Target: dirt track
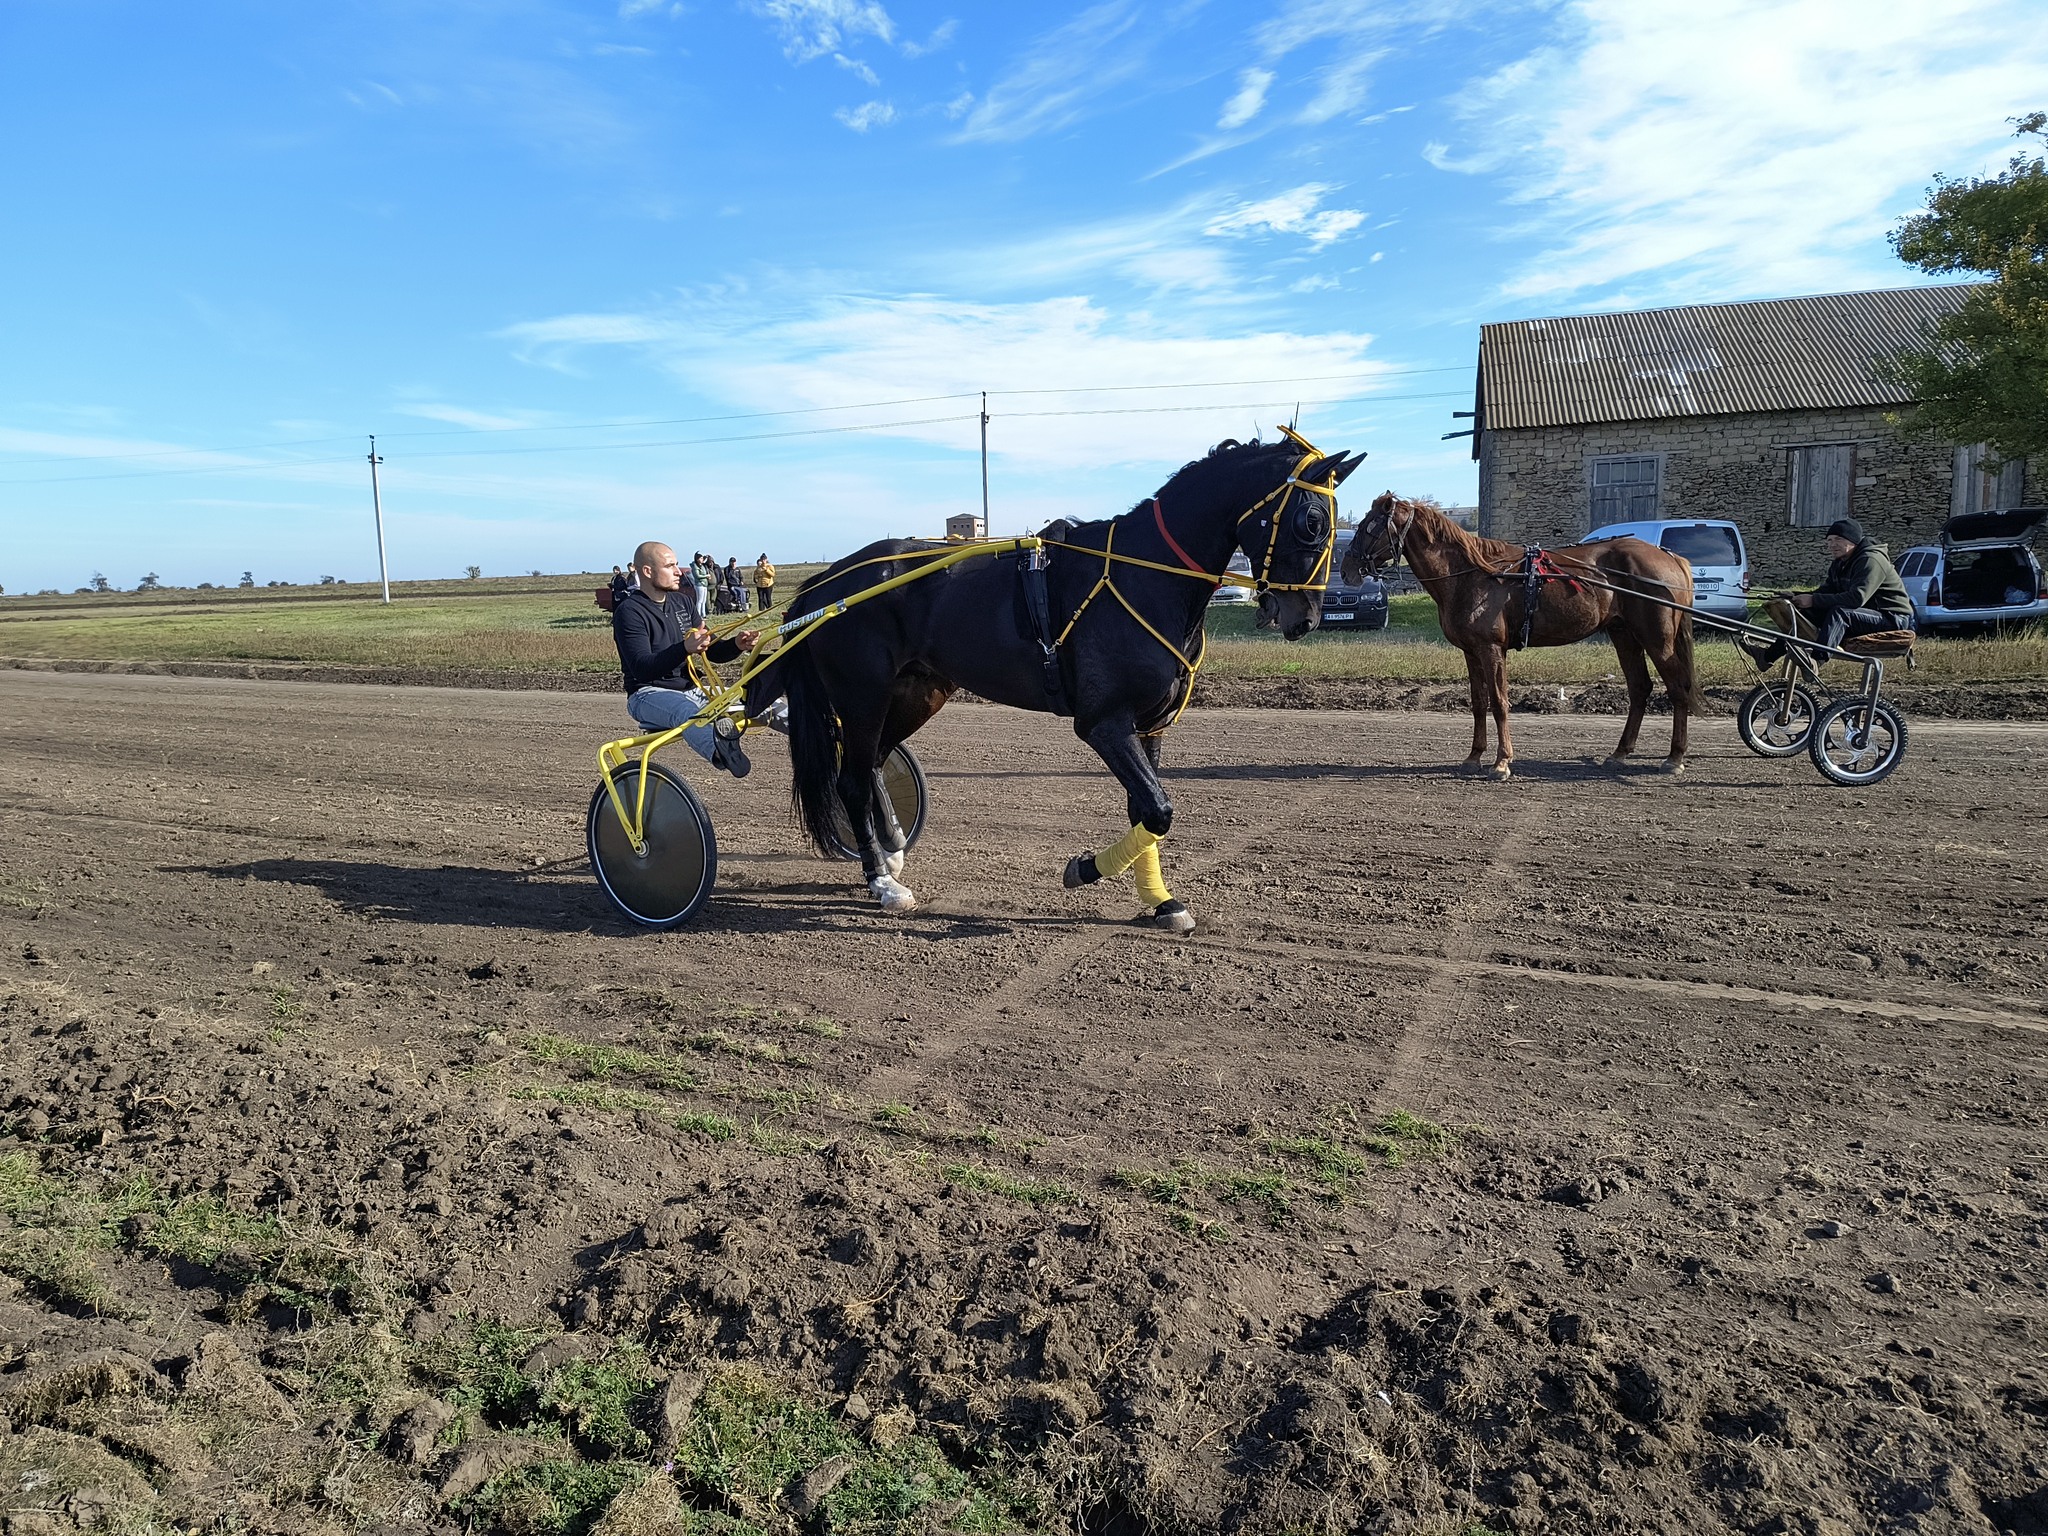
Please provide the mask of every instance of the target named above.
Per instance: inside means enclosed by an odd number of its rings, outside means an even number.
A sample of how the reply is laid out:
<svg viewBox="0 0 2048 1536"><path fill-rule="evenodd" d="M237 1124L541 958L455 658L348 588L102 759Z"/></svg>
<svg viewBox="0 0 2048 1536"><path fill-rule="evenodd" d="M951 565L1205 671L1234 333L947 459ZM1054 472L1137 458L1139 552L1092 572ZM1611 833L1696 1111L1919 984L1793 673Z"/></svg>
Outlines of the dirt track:
<svg viewBox="0 0 2048 1536"><path fill-rule="evenodd" d="M1599 769L1615 722L1571 715L1518 720L1521 775L1505 787L1453 775L1465 728L1446 716L1217 709L1190 714L1170 740L1168 879L1203 923L1183 944L1132 927L1128 888L1058 889L1064 857L1119 831L1122 794L1061 725L981 707L950 708L916 743L933 781L932 825L905 874L927 905L907 921L870 911L843 867L798 852L778 742L743 784L693 771L722 837L719 894L689 931L632 933L604 907L580 851L594 743L625 725L613 698L0 672L0 1112L50 1176L87 1184L149 1169L163 1186L341 1233L388 1264L407 1340L427 1341L474 1313L647 1343L664 1370L742 1360L865 1426L906 1410L959 1459L1002 1455L1047 1513L1105 1528L1828 1532L2048 1530L2048 1160L2042 1142L2048 1011L2042 726L1917 723L1906 767L1863 793L1743 752L1725 721L1704 723L1686 779ZM130 1244L101 1260L125 1316L0 1294L0 1428L93 1441L150 1481L19 1530L67 1529L110 1502L271 1525L440 1523L450 1457L391 1458L385 1429L422 1387L326 1398L293 1366L291 1313L237 1298L219 1267L144 1264ZM135 1452L118 1415L30 1387L95 1348L141 1363L125 1392L175 1420L215 1332L286 1428L265 1455L349 1468L288 1486L217 1444L182 1474ZM594 1080L589 1042L643 1052Z"/></svg>

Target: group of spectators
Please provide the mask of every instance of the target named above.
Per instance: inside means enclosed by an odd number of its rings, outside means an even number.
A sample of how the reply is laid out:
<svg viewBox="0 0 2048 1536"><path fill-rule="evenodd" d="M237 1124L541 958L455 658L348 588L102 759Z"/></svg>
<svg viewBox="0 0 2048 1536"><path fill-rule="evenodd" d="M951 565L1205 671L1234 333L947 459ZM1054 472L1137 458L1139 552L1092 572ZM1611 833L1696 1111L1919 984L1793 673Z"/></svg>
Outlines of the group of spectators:
<svg viewBox="0 0 2048 1536"><path fill-rule="evenodd" d="M684 579L693 585L697 601L695 611L698 618L714 613L743 613L747 611L747 577L734 556L721 568L712 556L698 551L683 572ZM774 605L776 570L764 551L753 564L751 575L757 611L765 611ZM638 585L637 576L614 565L611 586L615 598Z"/></svg>

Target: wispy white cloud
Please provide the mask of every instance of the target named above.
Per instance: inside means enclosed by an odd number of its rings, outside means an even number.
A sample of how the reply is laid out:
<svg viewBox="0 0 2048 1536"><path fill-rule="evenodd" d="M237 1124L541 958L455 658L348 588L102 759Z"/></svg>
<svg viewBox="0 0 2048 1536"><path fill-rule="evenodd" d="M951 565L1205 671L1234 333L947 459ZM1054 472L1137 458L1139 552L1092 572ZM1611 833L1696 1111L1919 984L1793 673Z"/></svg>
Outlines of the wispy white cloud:
<svg viewBox="0 0 2048 1536"><path fill-rule="evenodd" d="M942 50L951 44L958 31L958 20L949 18L943 22L922 42L906 39L900 45L900 50L906 58L917 59Z"/></svg>
<svg viewBox="0 0 2048 1536"><path fill-rule="evenodd" d="M1204 231L1213 236L1241 236L1266 232L1298 234L1307 238L1312 248L1319 250L1359 226L1368 215L1362 210L1320 207L1324 199L1336 189L1328 184L1310 183L1263 200L1242 204L1209 220Z"/></svg>
<svg viewBox="0 0 2048 1536"><path fill-rule="evenodd" d="M1910 274L1890 261L1879 237L1937 170L1969 170L2002 151L2006 116L2037 106L2048 71L2048 35L2035 0L1920 0L1912 5L1872 6L1857 0L1705 0L1685 6L1642 5L1631 0L1579 0L1561 18L1557 39L1474 88L1461 104L1472 131L1471 146L1432 145L1427 158L1444 170L1499 174L1534 215L1514 236L1541 246L1503 285L1508 297L1562 299L1626 281L1640 294L1693 299L1903 282Z"/></svg>
<svg viewBox="0 0 2048 1536"><path fill-rule="evenodd" d="M569 356L581 348L651 342L661 334L660 327L643 315L582 313L565 315L537 321L516 323L497 332L498 337L512 342L514 354L520 361L567 370Z"/></svg>
<svg viewBox="0 0 2048 1536"><path fill-rule="evenodd" d="M402 414L480 431L515 430L543 425L539 414L531 412L515 413L487 412L440 402L428 402L400 404L396 409Z"/></svg>
<svg viewBox="0 0 2048 1536"><path fill-rule="evenodd" d="M982 389L1073 391L1080 385L1224 383L1136 401L1084 392L997 398L990 446L996 453L1052 468L1076 469L1185 458L1199 445L1281 419L1303 387L1239 383L1299 375L1302 357L1316 358L1315 373L1375 372L1366 333L1254 330L1208 333L1140 311L1117 312L1083 297L1066 297L1012 304L973 303L927 295L819 297L796 313L729 295L707 295L654 315L613 316L613 326L540 324L628 338L704 396L769 409L973 393ZM975 442L977 401L940 402L832 417L842 424L918 419L918 424L887 426L881 435L965 451ZM1041 415L1138 404L1195 407L1152 415Z"/></svg>
<svg viewBox="0 0 2048 1536"><path fill-rule="evenodd" d="M752 0L752 10L774 23L787 56L800 63L843 50L853 38L868 36L884 43L894 42L896 26L884 6L872 0Z"/></svg>
<svg viewBox="0 0 2048 1536"><path fill-rule="evenodd" d="M834 114L837 120L854 132L865 133L877 126L884 126L896 120L898 113L894 105L886 101L872 100L854 108L840 108Z"/></svg>
<svg viewBox="0 0 2048 1536"><path fill-rule="evenodd" d="M1235 130L1252 121L1264 107L1268 90L1275 77L1272 70L1254 67L1241 71L1239 88L1226 103L1218 119L1218 127L1225 130Z"/></svg>
<svg viewBox="0 0 2048 1536"><path fill-rule="evenodd" d="M879 86L879 77L874 69L863 60L835 52L832 57L835 63L853 74L871 87Z"/></svg>
<svg viewBox="0 0 2048 1536"><path fill-rule="evenodd" d="M993 83L965 119L957 137L964 141L1017 141L1066 128L1082 118L1102 98L1142 73L1156 32L1139 24L1146 18L1133 0L1103 0L1035 41L1007 71Z"/></svg>

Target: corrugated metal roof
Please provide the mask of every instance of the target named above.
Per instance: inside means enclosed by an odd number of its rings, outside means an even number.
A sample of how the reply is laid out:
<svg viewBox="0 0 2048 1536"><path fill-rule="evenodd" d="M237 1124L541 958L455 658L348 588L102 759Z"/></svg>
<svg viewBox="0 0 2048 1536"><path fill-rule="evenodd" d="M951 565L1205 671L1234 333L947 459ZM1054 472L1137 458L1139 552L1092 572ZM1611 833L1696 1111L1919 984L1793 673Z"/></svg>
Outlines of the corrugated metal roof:
<svg viewBox="0 0 2048 1536"><path fill-rule="evenodd" d="M1486 430L1784 410L1901 404L1905 393L1877 376L1877 360L1921 339L1924 327L1955 309L1974 283L1826 295L1620 313L1597 313L1482 325L1479 368L1480 426Z"/></svg>

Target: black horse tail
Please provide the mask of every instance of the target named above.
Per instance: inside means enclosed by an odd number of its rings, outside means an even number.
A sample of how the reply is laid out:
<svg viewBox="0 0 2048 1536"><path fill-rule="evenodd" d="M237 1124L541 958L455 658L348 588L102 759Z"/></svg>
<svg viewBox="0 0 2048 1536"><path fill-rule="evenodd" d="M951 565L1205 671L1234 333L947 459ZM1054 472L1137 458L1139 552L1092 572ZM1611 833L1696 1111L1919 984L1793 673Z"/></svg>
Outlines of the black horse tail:
<svg viewBox="0 0 2048 1536"><path fill-rule="evenodd" d="M838 719L808 646L799 644L762 673L756 683L766 685L760 697L773 698L772 689L786 698L792 778L791 808L813 846L822 852L832 852L842 834L835 825L843 818L837 783L840 765L840 732Z"/></svg>

